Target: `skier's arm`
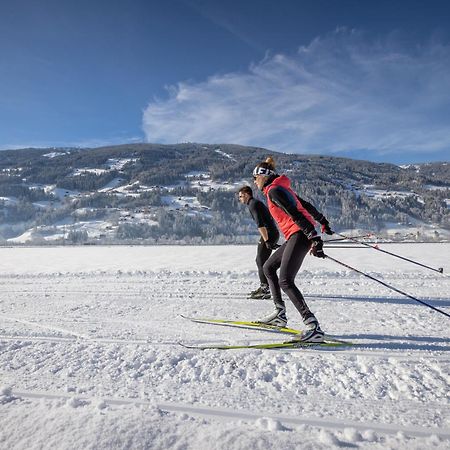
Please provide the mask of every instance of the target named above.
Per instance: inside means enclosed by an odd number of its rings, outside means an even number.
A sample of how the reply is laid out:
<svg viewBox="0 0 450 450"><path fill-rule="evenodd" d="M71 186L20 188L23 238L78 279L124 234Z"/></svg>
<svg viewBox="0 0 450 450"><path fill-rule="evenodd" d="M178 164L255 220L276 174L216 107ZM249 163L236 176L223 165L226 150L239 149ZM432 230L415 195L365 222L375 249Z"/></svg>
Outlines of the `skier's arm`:
<svg viewBox="0 0 450 450"><path fill-rule="evenodd" d="M258 228L264 227L263 215L261 211L261 204L259 201L255 200L249 204L249 209L253 219L255 222Z"/></svg>
<svg viewBox="0 0 450 450"><path fill-rule="evenodd" d="M325 218L322 213L319 212L312 204L307 201L296 195L297 198L302 205L305 209L307 211L308 211L315 220L320 223Z"/></svg>
<svg viewBox="0 0 450 450"><path fill-rule="evenodd" d="M322 233L333 234L333 232L330 227L329 222L325 216L321 213L310 203L296 195L298 200L302 205L312 216L317 222L321 224L321 229Z"/></svg>
<svg viewBox="0 0 450 450"><path fill-rule="evenodd" d="M269 238L267 228L263 226L264 227L258 227L258 230L262 238L263 242L267 242Z"/></svg>
<svg viewBox="0 0 450 450"><path fill-rule="evenodd" d="M283 210L287 214L291 217L294 222L301 228L305 235L309 236L308 235L315 231L314 225L298 210L295 199L289 192L282 188L278 187L275 187L269 191L269 197L272 202Z"/></svg>
<svg viewBox="0 0 450 450"><path fill-rule="evenodd" d="M254 200L249 205L249 209L253 219L257 226L263 243L267 242L269 238L267 229L264 223L263 216L263 205L260 201Z"/></svg>

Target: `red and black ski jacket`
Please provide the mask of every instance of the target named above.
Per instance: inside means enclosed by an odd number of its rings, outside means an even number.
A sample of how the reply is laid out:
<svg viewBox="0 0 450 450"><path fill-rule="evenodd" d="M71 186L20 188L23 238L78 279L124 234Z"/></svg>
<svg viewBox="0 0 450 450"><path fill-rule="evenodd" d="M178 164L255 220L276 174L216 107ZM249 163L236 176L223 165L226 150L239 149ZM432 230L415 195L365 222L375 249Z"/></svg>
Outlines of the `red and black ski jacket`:
<svg viewBox="0 0 450 450"><path fill-rule="evenodd" d="M267 198L269 210L284 235L286 240L293 234L301 230L307 237L311 232L315 230L316 221L320 223L326 218L312 205L308 202L302 199L292 190L289 178L284 175L275 177L262 189Z"/></svg>

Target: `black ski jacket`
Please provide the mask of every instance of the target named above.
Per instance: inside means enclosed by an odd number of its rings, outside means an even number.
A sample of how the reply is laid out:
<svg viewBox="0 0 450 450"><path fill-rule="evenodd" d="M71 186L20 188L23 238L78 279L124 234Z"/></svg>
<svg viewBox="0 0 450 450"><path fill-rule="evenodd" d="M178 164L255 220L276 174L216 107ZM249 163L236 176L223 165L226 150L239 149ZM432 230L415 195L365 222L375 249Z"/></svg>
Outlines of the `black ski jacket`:
<svg viewBox="0 0 450 450"><path fill-rule="evenodd" d="M266 205L261 201L252 197L248 202L248 206L250 213L258 228L264 227L267 229L269 241L272 242L276 242L279 238L279 232L274 220L271 215Z"/></svg>

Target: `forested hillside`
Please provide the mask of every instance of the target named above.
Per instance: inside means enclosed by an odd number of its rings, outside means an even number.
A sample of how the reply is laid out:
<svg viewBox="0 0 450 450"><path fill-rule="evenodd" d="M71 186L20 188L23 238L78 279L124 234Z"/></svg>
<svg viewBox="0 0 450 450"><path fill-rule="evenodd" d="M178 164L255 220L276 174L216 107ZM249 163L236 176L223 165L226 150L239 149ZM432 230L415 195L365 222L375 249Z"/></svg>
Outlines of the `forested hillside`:
<svg viewBox="0 0 450 450"><path fill-rule="evenodd" d="M279 172L290 176L295 190L327 216L335 229L360 229L389 235L397 239L425 237L442 240L450 229L450 167L447 162L404 166L322 156L281 154L264 149L231 145L189 144L174 145L140 144L88 149L28 149L0 152L0 240L4 242L155 242L192 242L199 243L246 242L254 240L256 230L245 207L237 202L236 190L244 184L252 184L252 169L270 153L277 160Z"/></svg>

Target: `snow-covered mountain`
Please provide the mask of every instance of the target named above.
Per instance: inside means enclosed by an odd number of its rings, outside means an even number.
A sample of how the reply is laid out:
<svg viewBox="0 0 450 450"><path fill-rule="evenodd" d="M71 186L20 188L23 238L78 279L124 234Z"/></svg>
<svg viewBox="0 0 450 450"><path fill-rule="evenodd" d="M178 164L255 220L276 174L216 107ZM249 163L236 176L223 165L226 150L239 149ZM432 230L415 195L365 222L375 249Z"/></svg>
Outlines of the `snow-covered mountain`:
<svg viewBox="0 0 450 450"><path fill-rule="evenodd" d="M297 192L326 214L335 229L357 229L373 232L394 239L441 240L450 238L450 167L447 162L404 166L321 156L280 154L265 149L232 145L188 144L174 145L139 144L89 149L28 149L0 152L0 241L12 243L104 242L142 242L237 243L254 241L256 230L245 208L237 202L236 191L242 185L252 183L251 174L254 166L270 154L277 160L280 173L290 175Z"/></svg>

